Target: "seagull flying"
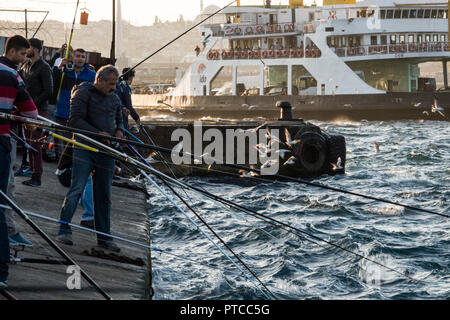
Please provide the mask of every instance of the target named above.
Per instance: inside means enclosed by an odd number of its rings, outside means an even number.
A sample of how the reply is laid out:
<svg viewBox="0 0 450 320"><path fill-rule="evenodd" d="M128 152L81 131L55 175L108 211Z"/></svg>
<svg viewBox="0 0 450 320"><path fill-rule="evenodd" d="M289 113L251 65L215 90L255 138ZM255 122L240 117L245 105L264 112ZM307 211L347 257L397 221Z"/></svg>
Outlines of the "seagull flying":
<svg viewBox="0 0 450 320"><path fill-rule="evenodd" d="M290 165L294 165L296 162L296 158L295 156L291 156L283 165L284 166Z"/></svg>
<svg viewBox="0 0 450 320"><path fill-rule="evenodd" d="M341 170L343 169L342 164L342 160L340 156L339 158L338 158L336 163L331 163L332 167L333 172L334 171Z"/></svg>

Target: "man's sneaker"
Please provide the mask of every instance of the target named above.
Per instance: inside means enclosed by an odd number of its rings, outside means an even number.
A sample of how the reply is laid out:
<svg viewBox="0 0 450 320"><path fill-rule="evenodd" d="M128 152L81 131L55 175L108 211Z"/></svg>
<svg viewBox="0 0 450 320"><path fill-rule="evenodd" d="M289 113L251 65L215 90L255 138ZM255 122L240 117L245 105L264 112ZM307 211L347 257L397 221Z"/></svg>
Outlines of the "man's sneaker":
<svg viewBox="0 0 450 320"><path fill-rule="evenodd" d="M80 226L90 229L94 230L95 229L95 225L94 220L82 220L80 224Z"/></svg>
<svg viewBox="0 0 450 320"><path fill-rule="evenodd" d="M111 240L106 240L108 241L98 241L98 246L107 250L112 251L118 253L120 252L120 248Z"/></svg>
<svg viewBox="0 0 450 320"><path fill-rule="evenodd" d="M11 244L11 240L13 241L18 245L22 245L26 247L32 247L33 245L33 243L26 239L19 233L18 233L14 235L9 237L10 241L10 245Z"/></svg>
<svg viewBox="0 0 450 320"><path fill-rule="evenodd" d="M14 240L10 237L8 237L9 242L9 246L11 247L15 247L19 246L19 243Z"/></svg>
<svg viewBox="0 0 450 320"><path fill-rule="evenodd" d="M37 187L41 186L41 181L38 180L33 178L32 179L25 181L24 181L21 183L27 186L36 187Z"/></svg>
<svg viewBox="0 0 450 320"><path fill-rule="evenodd" d="M66 233L64 234L58 235L56 238L57 241L62 243L68 245L72 246L73 245L72 236L71 234Z"/></svg>
<svg viewBox="0 0 450 320"><path fill-rule="evenodd" d="M32 173L31 168L29 166L23 165L19 168L20 169L16 171L14 175L16 177L31 177Z"/></svg>
<svg viewBox="0 0 450 320"><path fill-rule="evenodd" d="M4 281L0 281L0 289L7 289L8 287L7 281L5 279Z"/></svg>

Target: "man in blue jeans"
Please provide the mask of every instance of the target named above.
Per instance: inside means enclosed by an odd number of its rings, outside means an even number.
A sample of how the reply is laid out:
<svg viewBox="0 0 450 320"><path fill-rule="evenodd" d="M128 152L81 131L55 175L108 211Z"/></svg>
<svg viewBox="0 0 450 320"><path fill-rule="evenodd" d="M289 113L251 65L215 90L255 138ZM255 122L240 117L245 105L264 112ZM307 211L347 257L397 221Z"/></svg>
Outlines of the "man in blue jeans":
<svg viewBox="0 0 450 320"><path fill-rule="evenodd" d="M101 68L97 73L94 85L86 82L76 87L72 93L69 126L107 136L114 136L123 139L123 125L121 101L114 93L118 81L119 73L115 66L109 65ZM73 162L71 186L64 201L59 220L70 223L76 210L89 176L93 172L92 180L93 190L95 227L97 231L110 235L111 189L115 163L114 158L105 154L74 148L73 158L78 160ZM73 245L71 228L67 225L61 223L56 241L69 245ZM120 248L113 242L111 237L101 235L97 235L97 242L100 247L116 252L120 252ZM109 139L101 139L101 143L110 144ZM89 145L87 141L79 141Z"/></svg>
<svg viewBox="0 0 450 320"><path fill-rule="evenodd" d="M0 113L12 114L13 105L17 107L23 116L32 117L37 118L37 109L25 87L24 83L17 71L9 67L0 62ZM11 159L10 153L11 151L10 134L11 126L9 120L0 119L0 190L6 195L9 179ZM4 289L7 287L8 269L8 265L10 257L9 247L8 230L3 208L0 208L0 289ZM24 56L29 45L27 40L19 35L9 38L5 46L15 54ZM6 204L0 198L0 204Z"/></svg>

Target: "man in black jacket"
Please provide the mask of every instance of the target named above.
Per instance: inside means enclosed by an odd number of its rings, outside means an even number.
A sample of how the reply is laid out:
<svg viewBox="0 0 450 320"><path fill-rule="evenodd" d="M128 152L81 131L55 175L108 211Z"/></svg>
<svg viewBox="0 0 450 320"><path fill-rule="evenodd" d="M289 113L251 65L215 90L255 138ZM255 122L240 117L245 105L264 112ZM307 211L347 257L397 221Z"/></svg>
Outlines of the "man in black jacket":
<svg viewBox="0 0 450 320"><path fill-rule="evenodd" d="M22 66L21 73L27 89L38 109L39 115L44 117L48 117L48 101L52 95L53 89L53 84L52 71L49 65L41 58L42 42L37 39L30 39L29 42L31 47L28 49L27 56L30 60ZM24 181L23 184L34 187L41 185L41 179L43 171L42 145L37 141L43 137L39 131L26 131L26 137L30 145L39 152L37 153L29 153L30 165L32 172L31 180Z"/></svg>
<svg viewBox="0 0 450 320"><path fill-rule="evenodd" d="M71 101L69 126L76 128L91 131L106 136L114 136L123 139L123 123L121 101L114 92L118 81L119 73L115 66L109 65L101 68L97 73L94 85L86 81L73 89ZM87 180L92 171L94 207L95 229L106 234L110 234L111 188L115 164L114 158L105 154L96 153L82 149L74 148L73 158L78 160L73 162L71 187L66 196L61 213L60 220L70 223L76 210ZM70 226L61 223L57 240L68 245L73 245ZM97 241L99 246L112 251L120 252L120 248L107 236L97 235ZM102 139L103 143L109 144L109 140ZM89 144L85 142L81 140L83 144Z"/></svg>

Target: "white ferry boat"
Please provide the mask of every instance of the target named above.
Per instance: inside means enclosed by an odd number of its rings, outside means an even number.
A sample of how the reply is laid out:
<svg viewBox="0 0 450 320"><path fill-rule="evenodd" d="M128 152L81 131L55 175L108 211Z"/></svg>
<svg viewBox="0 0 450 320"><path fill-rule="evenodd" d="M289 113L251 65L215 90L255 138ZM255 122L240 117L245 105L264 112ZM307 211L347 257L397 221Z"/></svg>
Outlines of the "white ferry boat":
<svg viewBox="0 0 450 320"><path fill-rule="evenodd" d="M448 3L438 3L434 0L368 0L357 2L353 0L323 0L323 6L303 6L303 1L291 0L289 6L239 6L229 7L201 26L202 41L195 61L177 82L176 88L166 95L133 96L135 104L146 107L149 112L160 110L181 110L183 118L220 117L237 119L260 117L276 117L279 112L275 106L277 100L291 101L296 117L327 120L339 118L378 120L394 119L428 119L447 120L450 113L450 92L448 88L447 61L450 57L448 45L449 26L448 13ZM444 88L437 91L435 78L421 78L419 64L431 61L443 62Z"/></svg>

